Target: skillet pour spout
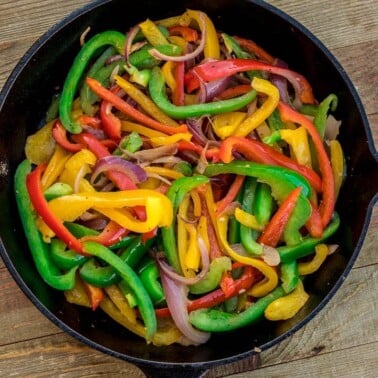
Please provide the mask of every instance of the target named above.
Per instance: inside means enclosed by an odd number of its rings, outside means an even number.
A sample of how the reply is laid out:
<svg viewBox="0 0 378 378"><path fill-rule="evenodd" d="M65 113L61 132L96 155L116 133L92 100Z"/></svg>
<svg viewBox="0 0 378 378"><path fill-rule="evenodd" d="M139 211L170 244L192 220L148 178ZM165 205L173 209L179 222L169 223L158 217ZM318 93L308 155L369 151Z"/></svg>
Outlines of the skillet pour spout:
<svg viewBox="0 0 378 378"><path fill-rule="evenodd" d="M61 329L85 344L110 355L135 364L151 377L203 377L207 370L220 364L230 364L243 358L254 358L256 349L265 350L277 344L294 333L313 318L333 296L347 276L360 251L368 226L373 206L378 200L378 170L377 155L364 109L353 85L338 62L322 43L300 24L279 10L259 0L221 0L217 1L197 0L169 0L162 2L151 0L140 0L134 3L132 12L124 12L124 0L102 0L93 2L72 14L54 27L35 43L18 64L5 85L0 95L0 205L3 215L0 219L1 244L0 251L5 264L24 293L43 314ZM252 39L276 56L286 61L293 70L300 72L312 83L316 99L322 99L333 91L340 100L335 117L341 120L340 140L344 150L347 169L337 208L341 219L341 228L332 240L340 245L340 258L337 262L321 292L317 291L306 310L293 320L279 326L266 322L224 335L214 334L207 344L196 347L184 347L177 345L157 348L134 336L104 315L68 304L61 295L47 286L38 275L30 256L16 209L13 193L13 178L16 167L24 157L23 151L26 138L37 130L55 92L60 89L69 68L80 47L79 42L80 36L89 25L91 36L101 31L112 29L126 32L131 26L147 18L160 19L183 13L186 8L204 10L214 22L218 30ZM312 285L315 293L317 282L316 276ZM265 26L274 24L274 29Z"/></svg>

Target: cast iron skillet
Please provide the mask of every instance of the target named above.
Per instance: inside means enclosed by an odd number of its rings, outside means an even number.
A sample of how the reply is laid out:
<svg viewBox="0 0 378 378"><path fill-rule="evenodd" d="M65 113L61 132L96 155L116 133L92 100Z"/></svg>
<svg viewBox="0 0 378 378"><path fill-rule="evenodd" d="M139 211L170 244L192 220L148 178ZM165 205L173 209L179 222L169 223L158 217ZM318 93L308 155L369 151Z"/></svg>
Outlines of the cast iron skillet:
<svg viewBox="0 0 378 378"><path fill-rule="evenodd" d="M121 0L105 0L95 2L72 14L49 31L31 47L13 71L0 96L0 209L1 253L7 267L25 294L45 316L69 334L88 345L103 352L136 364L150 376L199 376L207 369L218 364L228 363L253 355L255 347L265 350L293 334L319 312L335 293L349 272L358 254L366 233L373 205L377 200L377 158L366 116L356 91L340 65L326 48L306 29L284 13L261 1L233 0L220 0L216 1L140 0L133 2L132 10ZM341 247L341 251L330 258L326 268L310 281L311 299L307 307L292 320L278 324L265 323L225 335L214 335L206 345L195 347L172 346L159 348L146 345L144 341L131 334L100 313L71 305L65 302L62 295L46 286L37 273L31 259L16 210L13 193L13 177L16 166L23 158L23 150L26 137L39 127L52 96L61 86L74 56L78 52L80 34L90 25L92 34L109 29L115 29L126 32L130 26L146 18L158 19L182 13L186 8L201 9L207 12L219 29L229 33L251 38L276 56L287 61L291 68L304 74L314 86L315 96L320 100L333 91L340 99L335 117L343 120L340 138L346 155L347 176L338 201L343 204L337 208L342 220L340 231L334 238Z"/></svg>

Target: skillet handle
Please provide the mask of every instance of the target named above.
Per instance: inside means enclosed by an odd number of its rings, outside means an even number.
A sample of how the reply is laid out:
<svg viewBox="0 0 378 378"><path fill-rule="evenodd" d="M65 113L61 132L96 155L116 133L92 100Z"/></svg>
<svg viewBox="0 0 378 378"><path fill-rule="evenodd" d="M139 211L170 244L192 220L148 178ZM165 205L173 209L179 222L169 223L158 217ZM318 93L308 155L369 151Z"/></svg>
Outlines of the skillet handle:
<svg viewBox="0 0 378 378"><path fill-rule="evenodd" d="M234 362L222 364L217 364L216 366L208 368L204 368L199 365L198 367L188 366L179 367L178 365L171 366L169 365L160 365L156 366L148 365L138 365L138 366L148 378L178 378L176 377L185 378L209 378L224 377L233 374L256 370L261 364L260 354L256 353L243 359L238 360Z"/></svg>

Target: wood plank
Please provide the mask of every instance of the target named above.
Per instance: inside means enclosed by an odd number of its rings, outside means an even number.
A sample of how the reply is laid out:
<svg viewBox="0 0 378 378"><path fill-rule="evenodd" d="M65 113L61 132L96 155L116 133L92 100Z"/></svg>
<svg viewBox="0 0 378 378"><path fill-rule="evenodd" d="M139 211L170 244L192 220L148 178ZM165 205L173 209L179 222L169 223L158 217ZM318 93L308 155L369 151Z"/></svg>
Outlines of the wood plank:
<svg viewBox="0 0 378 378"><path fill-rule="evenodd" d="M19 343L15 343L0 348L0 376L4 377L9 376L26 378L39 377L66 377L64 378L95 377L101 376L110 377L116 377L129 376L137 378L141 378L145 375L135 366L85 346L64 333L49 337L43 337L36 339L29 340Z"/></svg>
<svg viewBox="0 0 378 378"><path fill-rule="evenodd" d="M377 376L378 368L378 361L377 357L378 347L378 342L360 345L356 347L338 350L337 352L316 355L309 359L303 360L295 360L287 363L274 365L264 368L258 369L252 372L232 375L230 378L245 378L249 377L258 378L276 377L283 378L289 377L294 378L333 377L336 378L340 377L347 378L372 378Z"/></svg>
<svg viewBox="0 0 378 378"><path fill-rule="evenodd" d="M331 50L370 41L376 41L378 37L378 9L376 0L352 1L304 0L298 2L298 0L268 0L267 2L277 7L291 16L301 23L313 33Z"/></svg>

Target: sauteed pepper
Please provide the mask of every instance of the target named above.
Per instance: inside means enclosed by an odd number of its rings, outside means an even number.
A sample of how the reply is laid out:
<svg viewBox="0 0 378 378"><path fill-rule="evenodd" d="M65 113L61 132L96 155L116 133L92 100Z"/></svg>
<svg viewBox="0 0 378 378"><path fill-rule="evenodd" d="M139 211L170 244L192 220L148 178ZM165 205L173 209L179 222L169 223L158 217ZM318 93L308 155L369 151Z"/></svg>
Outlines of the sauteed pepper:
<svg viewBox="0 0 378 378"><path fill-rule="evenodd" d="M255 323L262 318L273 321L291 318L303 307L311 293L305 278L327 263L327 255L338 249L328 244L341 223L335 207L345 168L342 147L329 127L338 99L333 93L318 103L308 79L250 40L217 31L211 19L203 12L189 9L182 14L158 21L142 20L125 34L115 31L104 31L84 42L67 75L59 100L59 115L51 110L47 124L27 141L26 155L31 161L22 162L15 175L16 196L20 214L31 252L38 271L47 284L64 292L69 302L90 307L96 312L99 307L115 321L155 345L183 344L196 345L206 342L212 332L226 332ZM38 152L38 145L49 146L47 154Z"/></svg>

